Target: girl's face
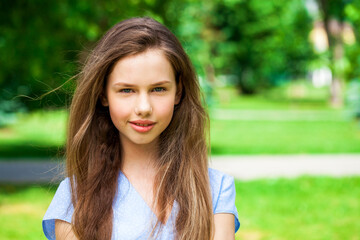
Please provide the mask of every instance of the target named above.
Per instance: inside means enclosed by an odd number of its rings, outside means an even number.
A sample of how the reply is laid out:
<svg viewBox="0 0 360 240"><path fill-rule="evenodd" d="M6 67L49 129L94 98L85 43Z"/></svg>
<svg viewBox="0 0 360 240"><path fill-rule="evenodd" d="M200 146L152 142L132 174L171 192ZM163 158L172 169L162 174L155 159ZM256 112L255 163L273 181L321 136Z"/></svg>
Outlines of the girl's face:
<svg viewBox="0 0 360 240"><path fill-rule="evenodd" d="M173 115L174 105L179 102L180 96L177 92L175 77L172 66L163 53L159 50L154 50L150 49L142 53L120 59L115 65L108 78L105 91L106 96L102 97L102 104L109 107L110 116L113 123L119 131L121 141L124 145L129 143L140 144L145 144L154 143L169 124Z"/></svg>

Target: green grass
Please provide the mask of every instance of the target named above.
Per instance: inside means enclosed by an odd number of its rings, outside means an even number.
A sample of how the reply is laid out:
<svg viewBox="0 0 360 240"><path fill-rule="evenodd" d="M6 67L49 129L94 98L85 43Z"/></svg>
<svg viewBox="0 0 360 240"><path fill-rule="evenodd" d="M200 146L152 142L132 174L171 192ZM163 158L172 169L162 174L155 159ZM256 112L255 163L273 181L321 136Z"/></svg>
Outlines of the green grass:
<svg viewBox="0 0 360 240"><path fill-rule="evenodd" d="M360 178L343 178L339 179L319 177L303 177L298 179L288 180L283 179L267 180L261 180L246 182L236 181L236 188L237 194L236 203L241 223L242 224L237 235L237 239L264 240L339 240L356 240L360 239Z"/></svg>
<svg viewBox="0 0 360 240"><path fill-rule="evenodd" d="M214 107L226 109L280 109L284 110L291 109L307 110L311 109L316 110L327 110L332 108L328 105L329 92L327 88L323 88L317 89L301 82L290 85L286 85L268 90L256 95L250 96L239 95L238 90L232 87L216 87L214 90Z"/></svg>
<svg viewBox="0 0 360 240"><path fill-rule="evenodd" d="M302 177L294 179L280 179L245 181L235 181L237 194L236 201L241 226L236 236L236 240L342 240L346 239L353 240L360 240L360 177L339 178L317 177ZM55 188L46 186L0 186L0 239L4 240L31 239L45 239L42 233L41 220L55 192Z"/></svg>
<svg viewBox="0 0 360 240"><path fill-rule="evenodd" d="M275 88L256 96L245 97L238 95L236 89L225 87L216 89L214 95L216 96L217 102L210 111L211 122L210 127L211 153L216 155L221 154L310 154L333 153L360 153L360 124L351 119L350 114L343 109L333 109L328 104L328 89L324 88L317 89L304 82L297 82L293 84Z"/></svg>
<svg viewBox="0 0 360 240"><path fill-rule="evenodd" d="M360 153L360 127L354 122L348 122L314 121L310 122L304 121L291 121L287 122L267 121L239 121L231 120L229 121L211 120L211 130L212 154L273 154L328 153Z"/></svg>
<svg viewBox="0 0 360 240"><path fill-rule="evenodd" d="M29 157L44 157L55 156L62 150L65 140L65 134L67 114L65 110L59 110L55 111L39 111L28 114L19 114L16 123L0 129L0 156L3 158L10 157L14 158Z"/></svg>
<svg viewBox="0 0 360 240"><path fill-rule="evenodd" d="M55 187L35 186L11 186L0 186L0 231L1 233L0 240L18 240L22 239L33 240L46 239L42 232L41 220L55 192Z"/></svg>

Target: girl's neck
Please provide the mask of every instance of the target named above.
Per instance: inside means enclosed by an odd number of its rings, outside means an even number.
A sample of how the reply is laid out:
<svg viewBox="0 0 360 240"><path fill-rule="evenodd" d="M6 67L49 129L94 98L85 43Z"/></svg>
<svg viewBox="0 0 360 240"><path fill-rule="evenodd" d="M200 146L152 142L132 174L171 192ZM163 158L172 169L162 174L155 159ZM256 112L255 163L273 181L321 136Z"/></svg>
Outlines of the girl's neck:
<svg viewBox="0 0 360 240"><path fill-rule="evenodd" d="M155 167L157 152L157 141L144 145L135 144L127 139L122 139L122 159L121 168L122 172L127 175L140 176L154 176L155 172Z"/></svg>

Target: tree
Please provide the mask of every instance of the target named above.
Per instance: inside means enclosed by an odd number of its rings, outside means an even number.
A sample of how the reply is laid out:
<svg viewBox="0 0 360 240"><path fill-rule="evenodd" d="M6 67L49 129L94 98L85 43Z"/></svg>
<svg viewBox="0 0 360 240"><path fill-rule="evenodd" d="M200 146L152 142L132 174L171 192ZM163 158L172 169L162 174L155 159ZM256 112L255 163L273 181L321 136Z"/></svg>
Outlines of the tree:
<svg viewBox="0 0 360 240"><path fill-rule="evenodd" d="M343 105L342 91L342 87L344 80L344 75L343 68L339 67L338 63L342 60L344 56L343 35L345 23L344 20L345 18L344 11L346 4L350 1L346 0L317 0L317 2L321 12L328 41L329 49L330 56L331 68L333 75L331 85L331 104L335 107L339 107Z"/></svg>
<svg viewBox="0 0 360 240"><path fill-rule="evenodd" d="M24 106L29 110L44 107L55 107L67 105L73 88L72 82L43 98L38 97L60 86L78 71L79 67L86 57L86 53L105 32L113 25L120 20L134 16L149 15L164 22L168 1L152 0L130 0L126 1L116 0L99 1L91 0L85 0L43 1L39 0L29 1L13 0L13 1L0 1L0 47L1 51L0 60L0 112L3 107L16 112L19 106Z"/></svg>
<svg viewBox="0 0 360 240"><path fill-rule="evenodd" d="M218 1L215 6L212 15L212 28L222 33L214 51L216 56L221 56L222 60L217 62L216 68L219 72L227 74L235 74L238 78L238 85L241 91L246 94L250 94L254 93L259 89L275 85L281 81L305 75L307 70L307 63L313 56L311 46L308 40L308 34L312 26L312 22L301 0L271 0L267 1L257 0L248 1L237 0L233 1Z"/></svg>

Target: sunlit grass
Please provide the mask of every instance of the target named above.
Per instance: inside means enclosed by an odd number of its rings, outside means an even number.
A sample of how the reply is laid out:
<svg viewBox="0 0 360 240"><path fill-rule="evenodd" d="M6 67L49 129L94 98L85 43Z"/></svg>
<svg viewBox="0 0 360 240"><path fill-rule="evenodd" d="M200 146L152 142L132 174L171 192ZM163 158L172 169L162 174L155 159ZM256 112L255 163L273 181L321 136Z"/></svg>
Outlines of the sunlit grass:
<svg viewBox="0 0 360 240"><path fill-rule="evenodd" d="M41 111L33 112L29 114L19 114L18 118L15 124L10 125L8 128L1 129L1 140L5 140L8 142L15 142L28 143L30 142L36 145L46 145L44 146L60 145L64 143L65 137L65 128L66 124L67 114L65 110L59 110L55 111Z"/></svg>
<svg viewBox="0 0 360 240"><path fill-rule="evenodd" d="M0 239L5 240L14 240L27 239L31 240L46 239L42 232L41 220L54 194L54 188L39 186L26 186L22 187L14 186L0 186L0 230L1 234Z"/></svg>
<svg viewBox="0 0 360 240"><path fill-rule="evenodd" d="M216 120L211 120L211 140L212 154L272 154L335 153L360 153L360 129L358 124L354 122L318 121L306 122L308 121L288 121L284 122L274 121L240 121L232 120L228 121Z"/></svg>
<svg viewBox="0 0 360 240"><path fill-rule="evenodd" d="M314 88L309 82L300 81L272 89L255 96L240 96L235 88L224 87L216 88L214 94L216 100L210 112L211 154L291 154L334 153L360 153L360 124L351 118L345 109L332 109L328 103L328 88Z"/></svg>
<svg viewBox="0 0 360 240"><path fill-rule="evenodd" d="M0 157L46 157L56 155L59 149L61 149L65 142L66 125L67 117L67 112L64 110L54 110L52 111L39 111L26 114L25 113L19 114L15 123L0 129Z"/></svg>
<svg viewBox="0 0 360 240"><path fill-rule="evenodd" d="M309 81L294 81L283 85L269 89L265 91L264 90L255 95L248 95L248 96L239 94L239 90L234 87L225 86L215 87L213 93L213 97L214 107L229 109L271 109L276 110L303 109L310 110L308 109L317 110L333 110L328 103L329 95L330 91L328 87L318 88L313 87Z"/></svg>
<svg viewBox="0 0 360 240"><path fill-rule="evenodd" d="M360 187L360 177L338 179L321 177L303 177L298 179L288 180L284 179L264 180L259 180L247 182L237 181L236 186L237 195L236 204L238 209L241 226L236 239L251 240L268 240L272 239L287 240L339 240L348 239L355 240L360 239Z"/></svg>

